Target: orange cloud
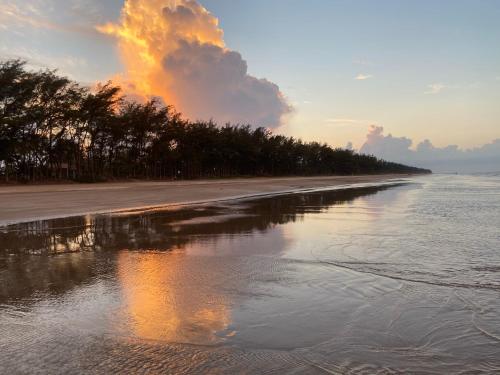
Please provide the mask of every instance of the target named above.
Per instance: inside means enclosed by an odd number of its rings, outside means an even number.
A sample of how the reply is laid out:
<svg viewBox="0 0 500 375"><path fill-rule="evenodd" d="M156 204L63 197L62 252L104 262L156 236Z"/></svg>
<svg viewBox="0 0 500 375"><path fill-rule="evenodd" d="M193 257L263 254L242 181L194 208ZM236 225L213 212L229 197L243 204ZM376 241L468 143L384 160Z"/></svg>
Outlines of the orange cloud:
<svg viewBox="0 0 500 375"><path fill-rule="evenodd" d="M192 119L213 119L219 122L251 123L256 125L272 127L279 126L284 116L291 111L278 86L264 79L259 79L248 75L246 63L238 52L229 50L225 45L223 34L217 19L195 0L127 0L124 5L120 23L102 25L97 28L100 32L117 37L120 54L126 69L124 77L130 83L126 86L135 88L133 94L144 97L159 96Z"/></svg>
<svg viewBox="0 0 500 375"><path fill-rule="evenodd" d="M372 78L373 76L369 74L358 74L355 78L355 80L366 80Z"/></svg>

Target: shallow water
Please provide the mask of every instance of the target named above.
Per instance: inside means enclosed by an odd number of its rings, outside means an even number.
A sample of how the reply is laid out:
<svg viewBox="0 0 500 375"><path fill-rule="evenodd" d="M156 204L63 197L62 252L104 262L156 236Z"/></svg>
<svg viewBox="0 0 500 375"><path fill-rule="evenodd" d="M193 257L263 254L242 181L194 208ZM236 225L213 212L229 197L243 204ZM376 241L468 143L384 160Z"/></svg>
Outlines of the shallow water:
<svg viewBox="0 0 500 375"><path fill-rule="evenodd" d="M500 373L500 175L483 176L423 176L390 186L298 194L174 210L104 216L71 218L25 224L0 229L0 372L5 373L266 373L351 373L355 374L398 373Z"/></svg>

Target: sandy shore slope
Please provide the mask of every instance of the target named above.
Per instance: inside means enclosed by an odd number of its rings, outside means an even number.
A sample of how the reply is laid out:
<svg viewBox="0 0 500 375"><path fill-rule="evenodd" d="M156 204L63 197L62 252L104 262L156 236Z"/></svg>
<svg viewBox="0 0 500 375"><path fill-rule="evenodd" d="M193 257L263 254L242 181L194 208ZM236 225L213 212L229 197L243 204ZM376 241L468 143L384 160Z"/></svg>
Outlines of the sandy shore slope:
<svg viewBox="0 0 500 375"><path fill-rule="evenodd" d="M249 197L262 194L272 194L318 188L332 187L351 184L383 182L404 177L405 175L374 175L368 176L297 177L277 178L256 178L219 180L136 182L89 184L6 186L0 187L0 225L61 217L110 212L163 206L188 204Z"/></svg>

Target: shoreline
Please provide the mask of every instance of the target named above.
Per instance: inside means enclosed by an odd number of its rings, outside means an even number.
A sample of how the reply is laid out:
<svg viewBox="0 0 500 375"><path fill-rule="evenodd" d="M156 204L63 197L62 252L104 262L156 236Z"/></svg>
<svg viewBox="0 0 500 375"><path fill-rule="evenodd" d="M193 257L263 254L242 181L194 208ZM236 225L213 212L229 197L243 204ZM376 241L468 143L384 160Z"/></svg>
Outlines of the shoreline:
<svg viewBox="0 0 500 375"><path fill-rule="evenodd" d="M89 215L112 214L174 208L226 201L249 199L269 196L326 190L343 189L363 187L363 184L385 184L395 180L415 176L411 174L387 174L381 175L300 177L278 177L268 178L264 177L189 181L150 181L89 184L68 184L0 186L0 227L23 223L69 217Z"/></svg>

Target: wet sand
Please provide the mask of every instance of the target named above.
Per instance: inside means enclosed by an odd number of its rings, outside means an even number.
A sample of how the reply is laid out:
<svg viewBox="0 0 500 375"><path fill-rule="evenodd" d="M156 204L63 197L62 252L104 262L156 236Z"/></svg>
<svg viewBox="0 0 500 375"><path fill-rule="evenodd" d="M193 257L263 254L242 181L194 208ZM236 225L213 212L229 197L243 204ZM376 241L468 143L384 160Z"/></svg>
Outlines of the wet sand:
<svg viewBox="0 0 500 375"><path fill-rule="evenodd" d="M130 214L92 215L20 224L0 229L0 374L120 374L124 373L207 374L293 374L500 374L500 261L498 229L500 225L500 177L438 175L404 179L405 183L396 182L365 184L366 188L336 189L182 207L178 209L139 211Z"/></svg>
<svg viewBox="0 0 500 375"><path fill-rule="evenodd" d="M384 175L309 177L263 178L227 179L221 180L128 182L93 184L33 185L0 186L0 226L9 224L46 219L149 208L243 198L267 194L273 194L319 188L334 187L351 184L383 182L408 175Z"/></svg>

